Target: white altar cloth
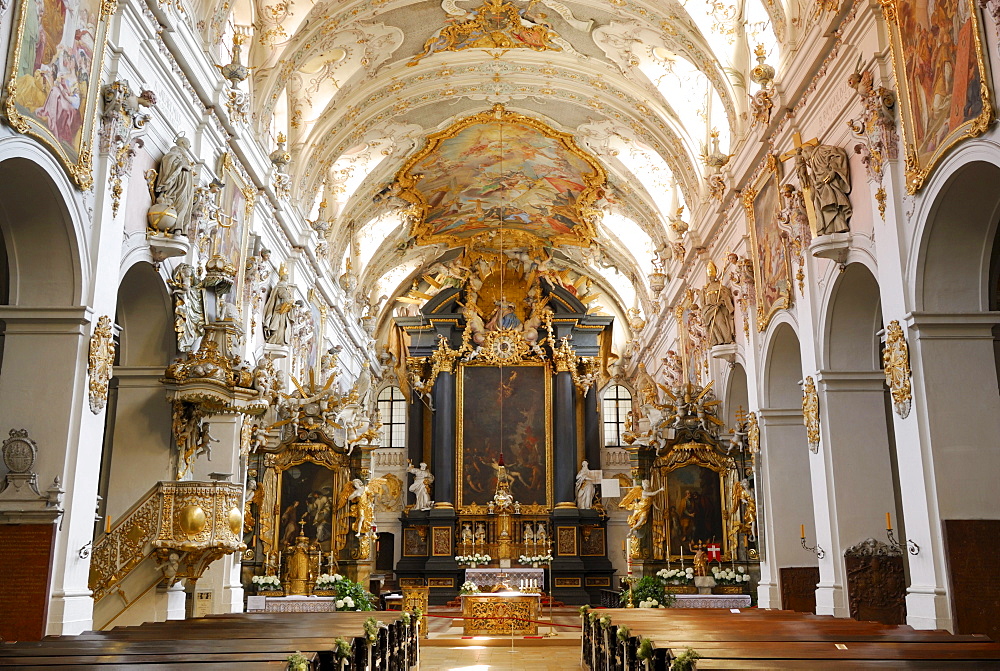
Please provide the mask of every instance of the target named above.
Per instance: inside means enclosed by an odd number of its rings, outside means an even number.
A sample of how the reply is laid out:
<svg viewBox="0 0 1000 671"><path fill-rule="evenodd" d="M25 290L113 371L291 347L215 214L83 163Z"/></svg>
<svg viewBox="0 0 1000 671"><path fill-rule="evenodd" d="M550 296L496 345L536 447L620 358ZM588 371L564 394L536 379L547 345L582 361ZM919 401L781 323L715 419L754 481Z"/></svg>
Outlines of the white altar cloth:
<svg viewBox="0 0 1000 671"><path fill-rule="evenodd" d="M751 607L751 597L745 594L725 595L727 594L713 595L687 594L675 594L676 599L675 608L747 608Z"/></svg>
<svg viewBox="0 0 1000 671"><path fill-rule="evenodd" d="M509 587L516 589L522 581L535 580L535 584L541 587L544 583L544 568L511 568L507 569L497 568L470 568L465 570L465 580L472 582L482 591L487 591L501 583L500 573L507 574L506 580Z"/></svg>
<svg viewBox="0 0 1000 671"><path fill-rule="evenodd" d="M258 603L252 604L248 602L248 611L256 610L270 613L293 612L297 613L314 612L332 612L336 611L335 603L336 597L302 596L295 596L273 597L261 596L265 601L263 609L253 608Z"/></svg>

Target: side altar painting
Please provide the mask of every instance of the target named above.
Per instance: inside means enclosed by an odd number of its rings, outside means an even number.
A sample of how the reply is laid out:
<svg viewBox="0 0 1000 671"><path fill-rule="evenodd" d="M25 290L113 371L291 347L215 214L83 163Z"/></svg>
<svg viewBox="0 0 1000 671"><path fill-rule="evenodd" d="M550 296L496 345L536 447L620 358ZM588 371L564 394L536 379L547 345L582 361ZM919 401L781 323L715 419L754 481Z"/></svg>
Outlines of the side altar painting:
<svg viewBox="0 0 1000 671"><path fill-rule="evenodd" d="M114 12L116 2L97 0L25 0L19 2L5 94L5 112L8 122L19 131L36 137L52 149L80 188L89 188L92 183L92 139L105 41L106 16Z"/></svg>
<svg viewBox="0 0 1000 671"><path fill-rule="evenodd" d="M549 390L551 376L545 365L522 365L505 367L465 365L461 367L459 388L460 414L458 445L458 490L460 506L485 505L492 500L496 491L500 456L502 450L513 498L525 505L553 506L549 474L551 466L551 432Z"/></svg>
<svg viewBox="0 0 1000 671"><path fill-rule="evenodd" d="M778 216L781 206L777 159L770 154L766 159L765 169L755 186L745 189L743 196L750 231L757 307L757 331L764 331L777 310L791 308L792 296L792 274L788 243L779 227Z"/></svg>

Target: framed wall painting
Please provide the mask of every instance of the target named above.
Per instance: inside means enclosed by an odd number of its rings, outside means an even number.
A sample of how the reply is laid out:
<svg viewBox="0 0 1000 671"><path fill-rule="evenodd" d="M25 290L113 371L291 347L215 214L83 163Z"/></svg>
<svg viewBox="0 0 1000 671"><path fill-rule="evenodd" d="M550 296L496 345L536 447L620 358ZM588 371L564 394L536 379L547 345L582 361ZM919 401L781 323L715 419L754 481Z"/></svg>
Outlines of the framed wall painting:
<svg viewBox="0 0 1000 671"><path fill-rule="evenodd" d="M115 0L23 0L17 4L5 94L5 113L9 124L19 132L35 137L54 152L79 188L88 189L93 185L92 164L93 130L100 91L101 74L108 17L118 8Z"/></svg>
<svg viewBox="0 0 1000 671"><path fill-rule="evenodd" d="M994 115L988 83L990 78L984 54L978 3L973 0L931 3L914 0L880 0L889 31L894 69L899 90L907 190L911 195L922 187L934 166L948 150L963 139L980 135L986 131Z"/></svg>
<svg viewBox="0 0 1000 671"><path fill-rule="evenodd" d="M458 402L456 485L457 502L461 510L471 505L483 506L493 499L496 489L499 458L502 450L511 493L522 506L540 505L549 508L553 507L552 469L551 373L544 363L526 363L510 366L461 365L458 374L457 394Z"/></svg>
<svg viewBox="0 0 1000 671"><path fill-rule="evenodd" d="M787 239L779 226L778 217L781 207L780 199L779 166L776 157L769 153L762 173L755 183L745 189L742 196L750 230L755 282L757 330L764 331L777 310L791 308L793 292L792 274Z"/></svg>

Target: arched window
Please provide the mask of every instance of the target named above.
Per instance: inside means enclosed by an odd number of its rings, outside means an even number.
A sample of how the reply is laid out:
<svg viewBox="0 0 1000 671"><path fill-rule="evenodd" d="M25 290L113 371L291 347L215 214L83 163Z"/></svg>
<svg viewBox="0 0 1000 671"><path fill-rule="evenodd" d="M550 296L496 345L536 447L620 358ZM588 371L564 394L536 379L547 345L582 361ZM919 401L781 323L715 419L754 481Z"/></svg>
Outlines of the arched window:
<svg viewBox="0 0 1000 671"><path fill-rule="evenodd" d="M622 434L625 429L625 425L627 414L632 408L632 395L626 387L619 385L612 385L606 389L602 402L602 414L604 446L609 447L623 447Z"/></svg>
<svg viewBox="0 0 1000 671"><path fill-rule="evenodd" d="M382 427L381 447L388 448L405 448L406 420L406 401L398 387L390 386L381 390L377 400L383 426Z"/></svg>

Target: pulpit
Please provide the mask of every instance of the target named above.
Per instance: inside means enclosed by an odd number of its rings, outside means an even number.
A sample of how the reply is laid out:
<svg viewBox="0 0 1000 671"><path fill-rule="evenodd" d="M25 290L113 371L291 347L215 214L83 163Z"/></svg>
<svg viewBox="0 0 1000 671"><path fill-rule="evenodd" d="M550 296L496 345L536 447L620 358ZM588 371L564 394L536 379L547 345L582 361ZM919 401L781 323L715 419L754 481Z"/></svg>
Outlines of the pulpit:
<svg viewBox="0 0 1000 671"><path fill-rule="evenodd" d="M490 636L519 635L538 635L537 622L540 611L540 594L511 591L505 592L468 594L461 596L464 627L463 634L467 636L482 635Z"/></svg>

